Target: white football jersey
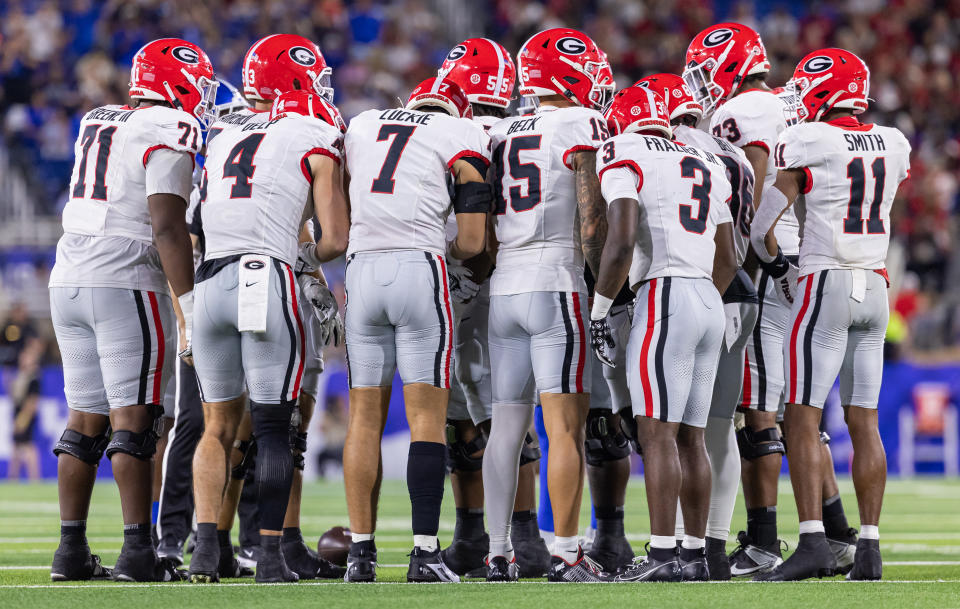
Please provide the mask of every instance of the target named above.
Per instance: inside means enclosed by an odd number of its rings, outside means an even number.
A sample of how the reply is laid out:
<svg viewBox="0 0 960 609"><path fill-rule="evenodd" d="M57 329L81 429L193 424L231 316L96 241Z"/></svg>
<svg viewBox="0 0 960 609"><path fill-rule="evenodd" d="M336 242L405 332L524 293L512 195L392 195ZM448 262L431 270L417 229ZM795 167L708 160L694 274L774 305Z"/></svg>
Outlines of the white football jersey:
<svg viewBox="0 0 960 609"><path fill-rule="evenodd" d="M788 94L777 94L772 91L752 90L740 94L722 104L710 118L710 132L715 136L724 138L740 148L753 144L765 149L769 154L763 185L763 195L775 183L776 173L772 151L781 132L789 126L797 123L795 111L788 103ZM793 210L788 210L779 221L775 230L775 235L785 255L797 255L799 251L799 225Z"/></svg>
<svg viewBox="0 0 960 609"><path fill-rule="evenodd" d="M455 240L458 230L458 226L456 220L455 215L451 214L448 218L445 229L445 240L449 243ZM503 119L493 116L474 116L473 120L474 124L479 125L486 133L495 124ZM447 261L448 266L453 265L462 266L465 262L454 258L449 257Z"/></svg>
<svg viewBox="0 0 960 609"><path fill-rule="evenodd" d="M268 255L291 265L296 263L302 214L310 195L312 177L306 161L313 154L327 155L340 164L341 134L338 129L316 118L292 114L273 120L263 120L263 113L242 112L226 117L249 116L243 124L216 122L212 128L208 139L205 166L205 195L201 207L205 246L205 261L248 253Z"/></svg>
<svg viewBox="0 0 960 609"><path fill-rule="evenodd" d="M202 141L199 124L191 114L165 106L153 105L133 109L127 106L112 105L96 108L85 115L80 124L80 133L75 145L75 161L68 193L69 197L62 215L64 234L58 243L55 264L48 283L52 287L107 287L154 291L168 293L167 283L153 239L151 219L147 199L146 166L152 152L164 148L195 155Z"/></svg>
<svg viewBox="0 0 960 609"><path fill-rule="evenodd" d="M497 206L494 218L499 246L495 270L491 280L491 295L506 295L538 291L585 292L584 263L577 220L578 208L572 157L576 152L597 149L608 136L605 119L595 110L578 107L539 106L532 115L506 118L491 127L490 134L496 171L494 190Z"/></svg>
<svg viewBox="0 0 960 609"><path fill-rule="evenodd" d="M440 255L445 255L445 227L452 208L453 177L451 171L454 161L471 156L489 165L489 138L479 126L469 121L444 114L402 109L365 111L352 119L345 137L345 154L350 181L351 224L348 255L366 251L421 250Z"/></svg>
<svg viewBox="0 0 960 609"><path fill-rule="evenodd" d="M843 268L879 269L884 267L890 236L890 210L900 183L909 176L911 145L898 129L874 125L859 125L854 118L828 122L801 123L782 132L773 155L779 169L804 169L807 175L803 193L794 205L801 222L800 273L804 275L821 270Z"/></svg>
<svg viewBox="0 0 960 609"><path fill-rule="evenodd" d="M729 203L730 212L734 223L734 239L738 265L742 265L750 245L750 229L748 218L753 217L743 212L743 206L753 206L754 188L754 171L744 152L723 138L713 136L699 129L679 125L673 127L674 137L677 142L693 146L702 150L714 153L726 166L728 179L731 185L732 191Z"/></svg>
<svg viewBox="0 0 960 609"><path fill-rule="evenodd" d="M667 276L711 279L715 250L714 236L718 225L732 221L728 204L732 192L725 164L713 153L657 137L631 133L613 137L605 143L598 154L597 170L607 203L620 198L637 199L640 207L637 237L629 278L631 287L650 279Z"/></svg>

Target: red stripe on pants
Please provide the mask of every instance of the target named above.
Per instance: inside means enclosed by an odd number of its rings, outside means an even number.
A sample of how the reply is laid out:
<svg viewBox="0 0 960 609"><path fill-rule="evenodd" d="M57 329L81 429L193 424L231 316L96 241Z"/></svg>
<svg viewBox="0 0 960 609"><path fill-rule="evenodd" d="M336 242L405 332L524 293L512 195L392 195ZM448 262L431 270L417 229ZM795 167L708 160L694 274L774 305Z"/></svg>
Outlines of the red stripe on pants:
<svg viewBox="0 0 960 609"><path fill-rule="evenodd" d="M653 405L652 390L648 370L648 355L654 332L656 308L656 297L657 279L652 279L649 284L649 288L647 308L647 324L640 355L640 369L641 381L645 404L645 416L649 417L653 417Z"/></svg>
<svg viewBox="0 0 960 609"><path fill-rule="evenodd" d="M750 362L748 353L745 349L744 354L744 363L743 384L741 405L746 406L750 404L752 399L752 377L750 369Z"/></svg>
<svg viewBox="0 0 960 609"><path fill-rule="evenodd" d="M790 346L790 398L787 402L797 404L797 360L800 355L797 350L797 337L810 302L813 274L805 276L801 280L806 280L806 285L803 303L794 322L794 326L791 333ZM805 366L811 363L805 362Z"/></svg>
<svg viewBox="0 0 960 609"><path fill-rule="evenodd" d="M299 317L298 303L296 293L296 282L292 271L290 267L285 265L290 285L291 300L294 318L296 319L299 335L299 363L290 400L295 400L298 398L304 367L305 345L305 338L302 323Z"/></svg>
<svg viewBox="0 0 960 609"><path fill-rule="evenodd" d="M585 357L585 334L584 325L581 316L581 307L579 301L579 294L575 292L571 294L573 301L574 317L575 315L578 330L579 346L579 355L575 383L577 393L583 393L583 377Z"/></svg>
<svg viewBox="0 0 960 609"><path fill-rule="evenodd" d="M155 334L157 342L157 359L154 371L152 404L157 405L162 404L162 390L161 383L165 352L165 342L164 333L158 307L158 301L155 292L147 292L151 308L155 330Z"/></svg>

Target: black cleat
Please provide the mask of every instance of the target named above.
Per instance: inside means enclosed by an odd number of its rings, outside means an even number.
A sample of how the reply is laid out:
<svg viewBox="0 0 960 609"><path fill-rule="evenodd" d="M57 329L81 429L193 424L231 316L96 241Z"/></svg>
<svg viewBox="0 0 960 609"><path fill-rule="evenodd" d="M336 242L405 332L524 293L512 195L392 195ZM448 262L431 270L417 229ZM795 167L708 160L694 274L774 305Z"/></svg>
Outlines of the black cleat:
<svg viewBox="0 0 960 609"><path fill-rule="evenodd" d="M625 536L598 536L593 541L591 549L586 552L590 559L597 563L604 572L615 574L629 567L635 556L631 546Z"/></svg>
<svg viewBox="0 0 960 609"><path fill-rule="evenodd" d="M514 582L518 580L519 572L515 557L512 561L508 561L504 556L496 556L486 561L486 581L491 582Z"/></svg>
<svg viewBox="0 0 960 609"><path fill-rule="evenodd" d="M301 580L324 579L338 579L343 577L346 572L345 568L336 565L319 556L316 552L307 547L301 538L295 541L281 542L281 549L288 567L296 573Z"/></svg>
<svg viewBox="0 0 960 609"><path fill-rule="evenodd" d="M239 578L248 578L254 576L255 572L252 568L241 566L233 552L232 546L221 546L220 555L218 566L218 575L220 579Z"/></svg>
<svg viewBox="0 0 960 609"><path fill-rule="evenodd" d="M376 571L377 551L374 542L372 541L355 542L351 544L348 555L346 572L344 575L344 582L364 583L376 582Z"/></svg>
<svg viewBox="0 0 960 609"><path fill-rule="evenodd" d="M186 581L188 578L188 573L186 569L180 568L181 565L171 558L158 558L157 568L158 576L158 581L168 582L175 581Z"/></svg>
<svg viewBox="0 0 960 609"><path fill-rule="evenodd" d="M598 583L611 581L610 576L603 572L601 567L586 555L580 547L576 562L569 563L560 557L555 555L551 556L551 567L547 574L548 582L581 583Z"/></svg>
<svg viewBox="0 0 960 609"><path fill-rule="evenodd" d="M647 548L648 555L642 559L635 560L633 564L614 578L614 582L623 583L646 582L681 582L683 578L679 559L674 550L671 558L656 558L650 555L651 549Z"/></svg>
<svg viewBox="0 0 960 609"><path fill-rule="evenodd" d="M474 577L485 577L487 570L485 559L489 551L489 535L484 533L482 537L474 539L454 538L450 545L441 551L442 558L447 567L459 576Z"/></svg>
<svg viewBox="0 0 960 609"><path fill-rule="evenodd" d="M730 571L732 577L747 577L762 573L768 572L783 563L780 540L770 546L762 546L754 545L753 541L744 531L740 531L737 537L738 547L729 555Z"/></svg>
<svg viewBox="0 0 960 609"><path fill-rule="evenodd" d="M196 547L197 542L196 533L195 529L189 533L186 543L185 541L184 554L193 554Z"/></svg>
<svg viewBox="0 0 960 609"><path fill-rule="evenodd" d="M707 563L710 580L715 581L729 581L731 578L731 569L730 560L725 550L725 542L717 543L715 548L713 543L708 538L706 551L705 555Z"/></svg>
<svg viewBox="0 0 960 609"><path fill-rule="evenodd" d="M543 539L540 535L536 520L535 519L527 521L516 522L511 532L511 543L514 549L515 558L519 572L519 578L537 578L545 576L552 568L551 555Z"/></svg>
<svg viewBox="0 0 960 609"><path fill-rule="evenodd" d="M682 581L708 581L711 579L707 560L705 550L688 550L681 548L678 556L681 572Z"/></svg>
<svg viewBox="0 0 960 609"><path fill-rule="evenodd" d="M172 537L169 537L161 540L157 547L157 556L162 559L167 559L173 562L178 566L182 566L184 562L183 557L184 553L182 544Z"/></svg>
<svg viewBox="0 0 960 609"><path fill-rule="evenodd" d="M458 583L461 579L444 562L440 550L428 551L416 546L411 553L407 577L407 582L426 583Z"/></svg>
<svg viewBox="0 0 960 609"><path fill-rule="evenodd" d="M848 528L844 535L833 537L827 536L827 542L836 559L837 565L836 573L845 575L853 568L858 541L856 529Z"/></svg>
<svg viewBox="0 0 960 609"><path fill-rule="evenodd" d="M256 583L294 583L299 581L299 576L289 568L280 549L279 544L275 547L261 546L261 556L256 568L255 579Z"/></svg>
<svg viewBox="0 0 960 609"><path fill-rule="evenodd" d="M880 552L878 540L860 538L857 543L856 547L854 563L851 569L847 575L847 580L880 580L882 576L882 560Z"/></svg>
<svg viewBox="0 0 960 609"><path fill-rule="evenodd" d="M252 545L254 546L240 547L237 551L237 560L241 566L253 570L256 568L258 559L260 554L260 545Z"/></svg>
<svg viewBox="0 0 960 609"><path fill-rule="evenodd" d="M189 566L188 573L189 581L193 583L215 583L219 581L220 552L220 547L216 541L206 542L198 541L194 548Z"/></svg>
<svg viewBox="0 0 960 609"><path fill-rule="evenodd" d="M71 542L62 538L60 544L54 555L50 575L52 581L84 581L94 579L109 579L111 575L111 570L103 566L98 555L91 554L89 547L85 541Z"/></svg>
<svg viewBox="0 0 960 609"><path fill-rule="evenodd" d="M114 581L129 582L145 582L168 581L174 576L165 569L166 562L162 564L158 558L155 549L151 544L139 545L124 543L115 565L112 570L112 577Z"/></svg>
<svg viewBox="0 0 960 609"><path fill-rule="evenodd" d="M753 581L798 581L811 578L831 577L835 575L836 561L823 532L802 534L795 552L789 558L772 570L755 576Z"/></svg>

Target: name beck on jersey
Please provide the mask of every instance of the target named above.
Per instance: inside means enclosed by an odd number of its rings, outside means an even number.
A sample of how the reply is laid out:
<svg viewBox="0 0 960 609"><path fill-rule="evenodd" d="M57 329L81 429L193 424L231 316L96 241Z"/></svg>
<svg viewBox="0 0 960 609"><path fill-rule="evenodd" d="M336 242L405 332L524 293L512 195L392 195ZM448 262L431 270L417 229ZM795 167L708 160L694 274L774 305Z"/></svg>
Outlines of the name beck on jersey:
<svg viewBox="0 0 960 609"><path fill-rule="evenodd" d="M881 135L868 133L843 133L848 146L848 151L862 151L867 152L886 151L885 143Z"/></svg>
<svg viewBox="0 0 960 609"><path fill-rule="evenodd" d="M433 116L431 113L412 112L400 109L393 109L382 112L378 119L385 120L414 123L422 125L428 124Z"/></svg>
<svg viewBox="0 0 960 609"><path fill-rule="evenodd" d="M508 129L507 135L517 132L536 130L537 121L539 121L542 116L538 116L517 121L511 124Z"/></svg>

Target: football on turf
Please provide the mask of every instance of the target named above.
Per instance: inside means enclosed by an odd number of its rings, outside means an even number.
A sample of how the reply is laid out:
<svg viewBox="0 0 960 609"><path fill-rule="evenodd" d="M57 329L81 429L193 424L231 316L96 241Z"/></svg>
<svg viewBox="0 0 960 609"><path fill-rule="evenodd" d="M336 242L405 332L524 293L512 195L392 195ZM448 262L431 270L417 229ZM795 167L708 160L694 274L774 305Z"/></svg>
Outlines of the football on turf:
<svg viewBox="0 0 960 609"><path fill-rule="evenodd" d="M340 526L336 526L325 532L319 539L317 549L318 554L322 557L337 565L346 566L348 553L351 542L350 529Z"/></svg>

